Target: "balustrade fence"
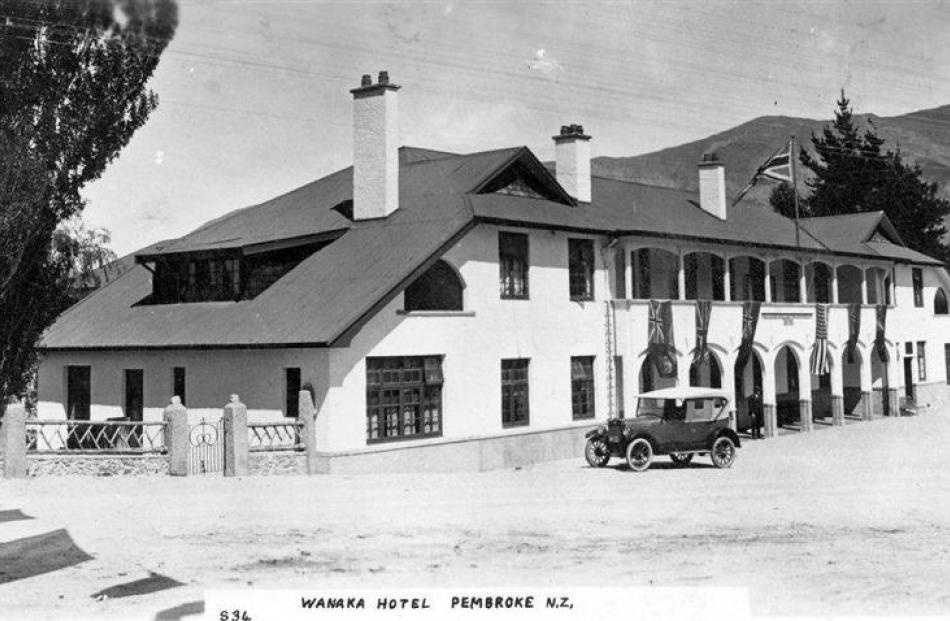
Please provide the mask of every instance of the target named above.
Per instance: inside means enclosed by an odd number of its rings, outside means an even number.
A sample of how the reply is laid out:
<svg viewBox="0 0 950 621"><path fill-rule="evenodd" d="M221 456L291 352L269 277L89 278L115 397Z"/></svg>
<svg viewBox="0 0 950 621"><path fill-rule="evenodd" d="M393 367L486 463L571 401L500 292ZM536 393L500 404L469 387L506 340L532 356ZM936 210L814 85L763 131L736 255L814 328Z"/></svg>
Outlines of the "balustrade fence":
<svg viewBox="0 0 950 621"><path fill-rule="evenodd" d="M304 423L294 419L285 421L273 422L254 422L248 423L248 451L253 452L276 451L302 451L306 448L304 440Z"/></svg>
<svg viewBox="0 0 950 621"><path fill-rule="evenodd" d="M134 454L165 453L165 422L115 421L47 420L27 420L25 423L27 448L28 452L38 454L59 454L77 452L92 454Z"/></svg>

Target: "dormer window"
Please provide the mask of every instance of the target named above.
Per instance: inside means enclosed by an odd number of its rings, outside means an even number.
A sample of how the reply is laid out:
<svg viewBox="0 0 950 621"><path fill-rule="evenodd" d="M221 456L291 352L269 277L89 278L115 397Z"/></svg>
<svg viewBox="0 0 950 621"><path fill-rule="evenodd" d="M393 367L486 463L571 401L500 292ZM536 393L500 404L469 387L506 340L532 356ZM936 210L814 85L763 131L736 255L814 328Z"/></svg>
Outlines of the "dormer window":
<svg viewBox="0 0 950 621"><path fill-rule="evenodd" d="M443 260L438 260L411 284L406 288L404 296L405 302L405 311L463 311L463 291L464 285L461 279L454 269Z"/></svg>

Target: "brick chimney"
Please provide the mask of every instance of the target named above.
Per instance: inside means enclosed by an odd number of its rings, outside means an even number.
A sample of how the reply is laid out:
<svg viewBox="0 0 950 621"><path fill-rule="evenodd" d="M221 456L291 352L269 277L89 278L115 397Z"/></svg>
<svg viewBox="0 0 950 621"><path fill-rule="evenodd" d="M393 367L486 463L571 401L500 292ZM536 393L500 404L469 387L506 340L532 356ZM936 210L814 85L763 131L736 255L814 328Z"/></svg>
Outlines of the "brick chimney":
<svg viewBox="0 0 950 621"><path fill-rule="evenodd" d="M555 148L556 179L569 195L581 202L591 202L591 165L590 136L585 134L581 125L572 124L567 126L562 126L559 135L553 136Z"/></svg>
<svg viewBox="0 0 950 621"><path fill-rule="evenodd" d="M700 207L705 211L722 220L727 220L727 210L725 186L725 170L723 164L716 153L708 153L703 155L701 161L698 166L699 170L699 183Z"/></svg>
<svg viewBox="0 0 950 621"><path fill-rule="evenodd" d="M390 83L387 71L380 71L377 83L373 83L370 75L363 75L360 87L352 89L353 101L354 148L353 172L353 219L358 220L386 217L398 208L399 140L397 93L400 86Z"/></svg>

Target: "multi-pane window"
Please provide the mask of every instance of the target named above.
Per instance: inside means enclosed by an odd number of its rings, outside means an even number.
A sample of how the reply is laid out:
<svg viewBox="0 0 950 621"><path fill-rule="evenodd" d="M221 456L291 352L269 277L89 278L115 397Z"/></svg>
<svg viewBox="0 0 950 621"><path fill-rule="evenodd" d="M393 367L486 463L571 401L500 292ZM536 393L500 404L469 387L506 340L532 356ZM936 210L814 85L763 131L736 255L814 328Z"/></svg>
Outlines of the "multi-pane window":
<svg viewBox="0 0 950 621"><path fill-rule="evenodd" d="M499 260L501 297L511 299L523 299L528 297L528 238L526 234L499 232Z"/></svg>
<svg viewBox="0 0 950 621"><path fill-rule="evenodd" d="M185 367L173 367L173 396L177 396L180 398L182 406L186 404L186 371Z"/></svg>
<svg viewBox="0 0 950 621"><path fill-rule="evenodd" d="M299 416L299 395L301 388L301 368L285 368L285 417L296 418Z"/></svg>
<svg viewBox="0 0 950 621"><path fill-rule="evenodd" d="M924 303L923 298L923 287L922 270L919 268L912 268L912 278L914 302L915 307L923 307Z"/></svg>
<svg viewBox="0 0 950 621"><path fill-rule="evenodd" d="M410 357L372 357L366 359L367 369L367 442L372 443L390 440L411 439L440 436L442 432L442 389L443 381L441 356L414 356Z"/></svg>
<svg viewBox="0 0 950 621"><path fill-rule="evenodd" d="M594 391L593 356L578 356L571 358L571 378L572 412L573 420L594 418Z"/></svg>
<svg viewBox="0 0 950 621"><path fill-rule="evenodd" d="M925 351L926 345L926 341L917 341L917 356L918 378L920 382L926 381L927 374L926 371L926 355Z"/></svg>
<svg viewBox="0 0 950 621"><path fill-rule="evenodd" d="M502 359L501 364L502 413L502 427L524 426L529 424L529 408L528 359Z"/></svg>
<svg viewBox="0 0 950 621"><path fill-rule="evenodd" d="M569 291L571 300L592 300L594 296L594 245L593 240L585 239L568 239L569 271Z"/></svg>

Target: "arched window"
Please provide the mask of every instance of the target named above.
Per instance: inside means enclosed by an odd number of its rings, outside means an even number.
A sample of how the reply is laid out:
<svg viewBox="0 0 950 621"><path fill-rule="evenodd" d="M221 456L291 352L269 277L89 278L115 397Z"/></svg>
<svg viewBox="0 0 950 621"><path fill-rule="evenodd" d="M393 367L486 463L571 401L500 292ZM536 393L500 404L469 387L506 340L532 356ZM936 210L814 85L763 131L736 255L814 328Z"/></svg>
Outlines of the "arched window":
<svg viewBox="0 0 950 621"><path fill-rule="evenodd" d="M405 289L405 311L426 311L430 310L459 311L463 310L463 283L454 269L443 260L439 260Z"/></svg>
<svg viewBox="0 0 950 621"><path fill-rule="evenodd" d="M935 295L934 302L934 314L944 315L948 314L948 300L946 295L942 288L938 288Z"/></svg>

